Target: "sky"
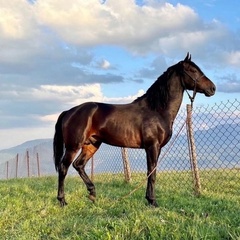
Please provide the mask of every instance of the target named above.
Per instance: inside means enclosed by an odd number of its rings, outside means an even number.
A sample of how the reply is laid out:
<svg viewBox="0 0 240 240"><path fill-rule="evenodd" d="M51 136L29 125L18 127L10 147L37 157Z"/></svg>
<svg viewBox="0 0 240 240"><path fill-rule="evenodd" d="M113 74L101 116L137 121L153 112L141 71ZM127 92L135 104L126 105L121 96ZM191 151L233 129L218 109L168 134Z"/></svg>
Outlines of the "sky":
<svg viewBox="0 0 240 240"><path fill-rule="evenodd" d="M173 0L166 1L160 0L62 0L0 0L0 149L12 147L29 140L53 137L55 123L59 114L63 111L87 101L94 101L112 103L127 103L132 101L143 94L160 75L170 66L184 59L188 51L192 54L192 59L217 86L217 93L209 99L198 93L194 105L212 104L233 99L239 98L240 84L240 0L227 1L223 0L185 0L181 1ZM183 105L189 103L188 97L184 96Z"/></svg>

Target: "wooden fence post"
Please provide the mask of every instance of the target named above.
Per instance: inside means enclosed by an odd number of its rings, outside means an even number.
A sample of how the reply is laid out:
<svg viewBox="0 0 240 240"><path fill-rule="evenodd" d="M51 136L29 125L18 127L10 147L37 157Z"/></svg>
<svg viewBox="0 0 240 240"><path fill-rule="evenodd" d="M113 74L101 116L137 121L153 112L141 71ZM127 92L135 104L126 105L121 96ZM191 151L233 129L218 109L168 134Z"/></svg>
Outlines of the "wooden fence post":
<svg viewBox="0 0 240 240"><path fill-rule="evenodd" d="M38 173L38 177L40 177L40 169L39 156L38 152L36 153L37 161L37 165Z"/></svg>
<svg viewBox="0 0 240 240"><path fill-rule="evenodd" d="M6 165L6 179L10 178L9 177L9 162L7 160Z"/></svg>
<svg viewBox="0 0 240 240"><path fill-rule="evenodd" d="M92 156L91 161L91 180L93 183L94 179L94 159Z"/></svg>
<svg viewBox="0 0 240 240"><path fill-rule="evenodd" d="M126 182L130 182L131 180L131 173L129 161L128 157L127 150L126 148L121 148L123 162L123 166L125 179Z"/></svg>
<svg viewBox="0 0 240 240"><path fill-rule="evenodd" d="M18 175L18 164L19 158L19 154L17 154L16 157L16 179Z"/></svg>
<svg viewBox="0 0 240 240"><path fill-rule="evenodd" d="M30 172L29 159L29 152L27 149L26 153L27 167L28 178L29 176L30 178Z"/></svg>
<svg viewBox="0 0 240 240"><path fill-rule="evenodd" d="M194 140L192 124L192 106L193 105L187 104L187 129L189 145L189 149L191 165L193 175L194 189L196 195L199 196L201 193L201 185L200 180L199 171L197 163L196 149Z"/></svg>

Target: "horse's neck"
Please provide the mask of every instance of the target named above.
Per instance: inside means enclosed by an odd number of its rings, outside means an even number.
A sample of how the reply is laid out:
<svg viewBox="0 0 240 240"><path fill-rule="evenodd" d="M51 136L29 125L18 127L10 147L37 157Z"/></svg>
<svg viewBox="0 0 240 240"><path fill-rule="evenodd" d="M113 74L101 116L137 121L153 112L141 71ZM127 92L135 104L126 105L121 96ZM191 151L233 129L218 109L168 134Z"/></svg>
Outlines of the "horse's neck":
<svg viewBox="0 0 240 240"><path fill-rule="evenodd" d="M182 102L183 98L183 93L184 91L180 81L179 76L175 75L170 79L169 98L167 105L165 109L162 113L167 121L168 121L170 125L172 124L176 117Z"/></svg>
<svg viewBox="0 0 240 240"><path fill-rule="evenodd" d="M179 78L180 77L175 74L173 74L171 78L170 80L169 78L170 83L169 84L170 88L169 89L169 94L168 101L166 105L165 109L159 109L159 115L163 117L163 118L166 122L167 125L172 126L172 124L177 115L178 112L182 102L183 96L183 91L184 91ZM146 94L134 101L132 104L136 104L140 107L149 107L147 101Z"/></svg>

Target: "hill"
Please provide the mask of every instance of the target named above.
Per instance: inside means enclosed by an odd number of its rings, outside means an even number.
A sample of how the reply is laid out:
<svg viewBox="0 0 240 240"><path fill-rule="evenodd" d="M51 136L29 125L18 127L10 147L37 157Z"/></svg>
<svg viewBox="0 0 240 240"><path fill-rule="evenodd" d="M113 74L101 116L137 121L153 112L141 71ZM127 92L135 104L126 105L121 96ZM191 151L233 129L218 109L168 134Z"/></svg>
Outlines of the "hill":
<svg viewBox="0 0 240 240"><path fill-rule="evenodd" d="M0 150L0 163L6 162L7 161L16 156L16 154L20 154L25 153L27 149L30 149L46 143L50 146L50 142L52 142L52 139L37 139L33 140L27 141L19 145L6 149Z"/></svg>

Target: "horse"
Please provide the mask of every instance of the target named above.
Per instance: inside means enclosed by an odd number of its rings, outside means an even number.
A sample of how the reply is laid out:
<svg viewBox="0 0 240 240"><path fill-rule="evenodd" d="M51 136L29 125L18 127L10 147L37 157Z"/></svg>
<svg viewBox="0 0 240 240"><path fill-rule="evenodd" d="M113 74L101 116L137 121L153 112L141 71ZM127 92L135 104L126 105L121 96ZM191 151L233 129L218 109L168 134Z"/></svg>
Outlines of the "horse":
<svg viewBox="0 0 240 240"><path fill-rule="evenodd" d="M102 143L120 147L137 148L144 149L146 153L147 167L147 185L145 198L147 199L149 205L156 207L158 206L155 193L156 171L157 162L162 148L167 144L171 137L173 124L181 104L185 90L193 90L193 99L198 91L208 97L214 95L216 88L214 84L191 59L191 55L188 52L185 59L170 67L156 80L144 94L128 104L110 104L98 102L86 102L61 113L59 116L55 126L55 132L53 142L54 157L55 167L58 173L58 191L57 198L62 206L67 204L64 194L64 180L67 174L68 168L72 164L84 182L89 193L89 197L94 203L96 196L95 186L86 173L84 168L87 162L99 148ZM80 155L76 156L81 148Z"/></svg>

